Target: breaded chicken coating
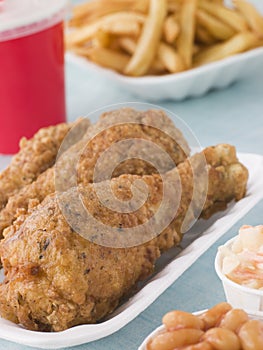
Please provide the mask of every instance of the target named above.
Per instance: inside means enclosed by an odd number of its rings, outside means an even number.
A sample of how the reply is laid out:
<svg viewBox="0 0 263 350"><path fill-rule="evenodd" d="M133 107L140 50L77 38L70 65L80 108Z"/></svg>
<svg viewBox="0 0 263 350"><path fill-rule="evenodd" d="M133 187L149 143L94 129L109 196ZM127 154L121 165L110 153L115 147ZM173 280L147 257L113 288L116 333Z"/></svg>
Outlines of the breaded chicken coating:
<svg viewBox="0 0 263 350"><path fill-rule="evenodd" d="M209 215L220 203L224 206L233 199L238 200L245 195L248 176L247 169L237 160L234 147L227 145L220 145L215 147L210 147L188 159L175 168L162 175L158 174L141 176L128 174L96 184L82 184L63 193L50 195L31 213L21 217L7 230L5 239L1 242L0 251L5 272L5 279L0 288L0 310L1 316L16 323L20 323L28 329L47 331L61 331L73 326L85 323L95 323L111 313L127 295L131 292L138 282L143 280L153 272L155 263L162 252L179 243L185 230L201 215ZM80 195L84 204L83 210L79 205ZM120 210L127 205L132 210ZM133 246L140 238L142 244ZM104 244L99 246L98 241ZM101 192L103 197L99 198Z"/></svg>
<svg viewBox="0 0 263 350"><path fill-rule="evenodd" d="M97 123L89 127L84 137L61 155L55 167L49 169L38 177L35 181L26 186L18 193L11 197L5 207L0 214L0 233L14 221L17 215L20 215L44 200L46 196L55 192L55 190L62 192L80 183L84 184L101 181L111 177L116 177L122 174L133 174L142 175L168 171L188 157L190 151L188 145L182 134L174 125L164 112L157 110L150 110L142 112L127 108L124 108L102 114ZM97 163L99 163L97 174L93 174ZM71 133L64 142L70 142ZM74 175L77 167L77 176ZM102 154L106 154L103 159ZM114 167L111 171L112 164Z"/></svg>
<svg viewBox="0 0 263 350"><path fill-rule="evenodd" d="M7 202L9 197L19 192L20 189L36 180L38 176L55 163L58 151L64 138L74 124L63 123L58 125L40 129L31 139L22 138L20 142L20 150L13 158L10 165L0 174L0 210L3 209ZM71 141L75 141L73 137Z"/></svg>

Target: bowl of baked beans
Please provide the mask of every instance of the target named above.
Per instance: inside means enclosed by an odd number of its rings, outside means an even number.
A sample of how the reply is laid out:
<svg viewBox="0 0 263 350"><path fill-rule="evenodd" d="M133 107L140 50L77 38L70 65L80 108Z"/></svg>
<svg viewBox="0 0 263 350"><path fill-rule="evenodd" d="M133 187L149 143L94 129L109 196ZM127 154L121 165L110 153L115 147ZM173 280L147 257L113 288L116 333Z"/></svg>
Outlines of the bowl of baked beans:
<svg viewBox="0 0 263 350"><path fill-rule="evenodd" d="M144 341L141 345L138 350L263 350L263 320L260 316L251 314L242 309L233 308L228 302L222 302L207 310L194 313L190 313L179 310L173 310L164 315L162 321L162 325L152 332Z"/></svg>

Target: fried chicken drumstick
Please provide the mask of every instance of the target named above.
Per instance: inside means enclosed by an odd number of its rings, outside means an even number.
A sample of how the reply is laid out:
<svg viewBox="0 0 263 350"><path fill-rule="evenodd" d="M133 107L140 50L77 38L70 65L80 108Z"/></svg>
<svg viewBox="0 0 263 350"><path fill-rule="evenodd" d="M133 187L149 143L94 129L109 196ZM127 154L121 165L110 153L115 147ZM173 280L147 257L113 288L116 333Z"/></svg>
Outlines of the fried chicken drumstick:
<svg viewBox="0 0 263 350"><path fill-rule="evenodd" d="M72 126L73 125L64 123L58 125L40 129L31 140L27 140L26 138L22 138L20 142L20 150L17 155L14 156L9 167L0 174L0 210L6 205L8 198L18 192L22 188L28 184L32 183L38 176L48 168L54 165L59 148L64 138Z"/></svg>
<svg viewBox="0 0 263 350"><path fill-rule="evenodd" d="M124 297L136 286L137 282L143 280L153 272L155 262L162 252L179 243L182 237L182 227L187 216L186 227L197 216L210 215L219 204L225 205L233 199L238 200L245 195L248 173L246 168L237 160L234 147L227 145L221 145L214 147L210 147L188 159L164 175L125 175L96 184L79 185L79 189L73 188L56 196L52 195L46 198L32 213L18 219L13 226L6 230L6 236L0 246L0 251L5 272L5 279L0 288L0 310L2 317L22 325L31 330L60 331L79 324L96 322L113 311ZM118 200L116 206L117 210L120 202L131 201L134 194L141 194L146 200L142 206L131 205L132 212L120 212L104 206L97 195L100 190L104 193L103 199L111 206L112 200L109 185ZM151 225L152 231L142 231L139 235L150 235L141 245L132 246L133 235L124 230L148 223L153 218ZM104 224L102 232L96 228L95 222L90 218L83 224L83 216L77 205L79 194L92 217ZM163 213L174 211L172 218L165 215L160 217L156 214L162 205L165 183L168 183L167 202ZM160 219L169 222L160 233L154 230L160 223ZM127 247L119 248L115 247L124 239L131 243ZM95 243L98 237L104 240L106 247ZM75 231L79 231L83 234L84 225L87 240ZM73 223L73 228L68 225L65 217ZM204 156L208 165L203 167ZM144 197L145 190L149 194ZM139 195L138 202L142 199Z"/></svg>
<svg viewBox="0 0 263 350"><path fill-rule="evenodd" d="M105 160L101 162L101 167L99 173L95 180L98 181L104 180L103 175L107 173L107 168L109 164L119 164L111 176L116 177L122 174L135 174L142 175L168 171L181 162L186 159L190 152L187 143L182 134L174 125L164 112L156 110L150 110L141 112L128 108L108 112L103 114L97 123L89 127L85 135L75 144L63 153L59 159L58 167L63 170L65 179L60 175L60 184L56 184L61 192L66 188L76 185L71 177L72 169L75 169L74 162L79 159L78 168L78 183L88 184L94 181L94 168L100 155L112 145L117 144L118 148L109 155ZM34 175L36 180L31 179L30 183L9 199L6 205L0 213L0 238L4 229L10 225L15 220L16 216L27 212L28 208L31 209L44 200L46 196L55 192L55 167L51 167L36 178L36 172ZM152 143L170 155L170 159L164 158L161 152L158 158L157 152L152 152ZM153 161L157 162L158 169L151 165ZM130 159L123 161L123 155ZM119 143L125 139L124 145ZM66 139L71 143L70 136ZM147 163L141 159L148 159ZM1 183L0 181L0 197L1 195ZM149 141L148 145L143 141ZM138 159L138 153L142 156Z"/></svg>

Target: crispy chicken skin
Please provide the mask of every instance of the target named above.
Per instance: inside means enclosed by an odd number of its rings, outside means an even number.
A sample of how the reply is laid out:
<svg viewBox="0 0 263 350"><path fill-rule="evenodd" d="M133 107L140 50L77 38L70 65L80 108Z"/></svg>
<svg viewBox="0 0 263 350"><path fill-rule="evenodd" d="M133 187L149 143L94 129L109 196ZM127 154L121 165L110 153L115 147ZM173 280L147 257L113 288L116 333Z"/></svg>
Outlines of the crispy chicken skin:
<svg viewBox="0 0 263 350"><path fill-rule="evenodd" d="M78 193L75 187L61 194L48 196L31 214L23 215L7 230L5 239L1 242L0 251L5 272L5 279L0 288L0 311L2 317L22 325L31 330L60 331L79 324L96 322L113 311L121 301L123 297L128 295L138 282L146 278L153 272L155 262L162 252L179 243L182 236L182 225L185 220L186 212L190 212L186 226L201 212L206 216L211 214L219 204L224 206L233 199L238 200L245 195L248 175L247 169L237 160L234 147L227 145L221 145L214 147L210 147L188 159L162 177L158 175L124 175L101 183L80 185L78 189L81 195L85 206L94 217L105 225L105 232L97 232L93 220L84 223L85 232L90 241L74 231L83 228L83 218L77 206ZM174 209L172 220L157 237L152 236L149 241L135 247L116 248L118 241L123 239L123 229L143 224L153 217L161 206L162 195L166 180L169 186L167 208ZM131 184L143 194L142 179L146 185L148 195L144 204L131 213L120 213L104 206L96 195L95 190L104 190L104 199L112 204L108 188L109 184L118 200L126 202L132 199ZM108 245L108 237L115 247L99 245L93 242L99 234ZM71 217L74 229L69 226L62 212ZM193 199L193 173L196 177L196 193ZM204 169L202 165L203 154L208 162ZM157 218L152 227L152 233L159 222ZM208 193L203 203L202 198L207 189ZM127 241L132 240L132 235L127 234ZM208 183L204 180L208 174ZM162 215L162 220L167 219Z"/></svg>
<svg viewBox="0 0 263 350"><path fill-rule="evenodd" d="M0 213L0 233L14 221L16 216L26 212L43 201L46 196L55 192L55 183L54 179L56 174L56 190L61 192L80 183L84 184L105 180L105 174L110 172L109 166L113 164L117 166L111 177L116 177L122 174L133 174L142 175L168 171L181 162L189 155L189 147L182 134L174 125L164 112L156 110L150 110L142 112L127 108L104 113L96 124L89 127L84 137L61 155L56 165L38 176L35 181L22 188L20 192L9 198L5 208ZM118 145L105 158L100 160L100 167L94 180L94 171L98 158L112 145ZM153 144L171 157L166 157L160 152L152 151ZM76 180L74 175L76 166L78 170ZM117 143L124 140L124 144ZM144 142L149 140L149 144Z"/></svg>
<svg viewBox="0 0 263 350"><path fill-rule="evenodd" d="M28 184L32 183L38 176L48 168L52 166L55 162L58 150L65 136L71 128L71 124L62 123L58 125L40 129L31 140L27 140L26 138L22 138L20 142L20 150L17 155L14 156L9 167L0 174L0 210L6 205L8 198L18 192L22 188Z"/></svg>

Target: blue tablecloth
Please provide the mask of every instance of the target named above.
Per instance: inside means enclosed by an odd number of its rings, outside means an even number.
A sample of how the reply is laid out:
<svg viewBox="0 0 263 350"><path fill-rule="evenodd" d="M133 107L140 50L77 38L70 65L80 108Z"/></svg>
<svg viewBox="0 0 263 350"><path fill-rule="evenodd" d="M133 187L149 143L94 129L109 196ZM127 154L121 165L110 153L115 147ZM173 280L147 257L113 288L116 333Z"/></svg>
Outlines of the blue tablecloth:
<svg viewBox="0 0 263 350"><path fill-rule="evenodd" d="M202 146L210 145L224 142L236 145L238 151L258 153L262 154L263 146L263 70L256 75L248 79L236 83L226 89L219 91L214 91L200 98L190 99L180 102L166 102L158 104L172 111L183 119L193 131L199 140ZM213 264L218 245L223 243L232 236L236 234L239 227L243 224L250 224L254 225L263 223L262 213L263 209L262 201L206 252L165 292L145 311L125 327L116 333L98 341L73 348L77 350L121 350L125 349L136 350L146 335L161 323L162 315L170 309L178 308L190 311L200 310L209 307L225 299L221 283L215 273ZM106 81L69 63L66 67L68 119L73 121L76 117L86 115L98 108L111 104L122 102L141 101L125 91L112 86ZM0 349L14 349L25 350L30 348L6 341L0 340Z"/></svg>

